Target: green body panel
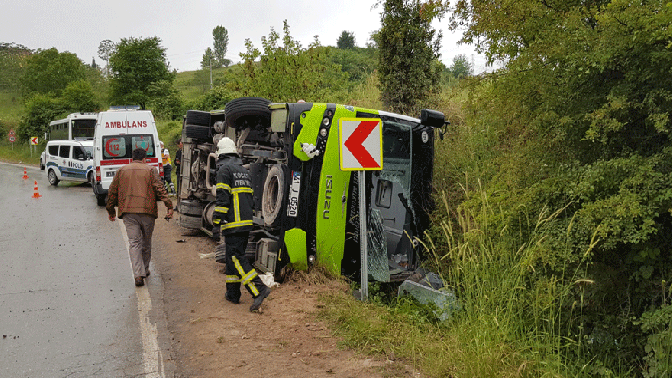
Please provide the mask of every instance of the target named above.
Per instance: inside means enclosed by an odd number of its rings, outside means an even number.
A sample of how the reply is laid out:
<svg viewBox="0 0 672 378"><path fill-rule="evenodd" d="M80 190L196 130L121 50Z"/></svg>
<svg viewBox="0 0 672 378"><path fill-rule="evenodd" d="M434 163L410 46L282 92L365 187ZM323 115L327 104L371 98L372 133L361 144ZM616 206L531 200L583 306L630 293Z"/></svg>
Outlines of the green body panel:
<svg viewBox="0 0 672 378"><path fill-rule="evenodd" d="M340 274L345 242L345 230L347 222L347 205L349 196L348 189L352 172L340 170L340 149L338 123L340 118L355 118L357 111L362 111L372 114L378 114L377 110L362 109L337 105L331 124L321 168L318 200L316 215L316 262L335 274ZM315 144L327 104L314 104L310 111L305 112L306 117L301 119L302 128L294 143L294 155L302 161L310 160L301 147L301 143Z"/></svg>
<svg viewBox="0 0 672 378"><path fill-rule="evenodd" d="M284 241L291 264L296 270L307 270L306 232L302 229L294 228L285 232Z"/></svg>
<svg viewBox="0 0 672 378"><path fill-rule="evenodd" d="M301 143L315 144L319 132L319 128L323 118L324 112L326 109L326 104L314 104L310 111L304 113L307 117L301 119L301 123L303 126L300 133L295 139L293 148L294 156L298 158L302 161L308 161L310 159L302 149Z"/></svg>

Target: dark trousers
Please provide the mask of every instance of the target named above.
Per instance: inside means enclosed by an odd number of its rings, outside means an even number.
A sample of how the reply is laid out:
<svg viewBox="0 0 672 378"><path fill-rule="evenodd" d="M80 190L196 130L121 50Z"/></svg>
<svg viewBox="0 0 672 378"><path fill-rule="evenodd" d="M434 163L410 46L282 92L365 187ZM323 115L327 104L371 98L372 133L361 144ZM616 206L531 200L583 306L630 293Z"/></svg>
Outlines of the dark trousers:
<svg viewBox="0 0 672 378"><path fill-rule="evenodd" d="M176 178L177 182L176 184L178 199L179 199L181 184L182 179L181 178L181 166L178 164L176 164Z"/></svg>
<svg viewBox="0 0 672 378"><path fill-rule="evenodd" d="M241 295L240 285L243 284L250 294L254 297L258 296L265 286L255 270L245 256L245 252L248 242L249 232L240 232L240 233L225 234L226 254L226 287L227 297L231 299L238 300Z"/></svg>
<svg viewBox="0 0 672 378"><path fill-rule="evenodd" d="M172 179L171 175L172 167L170 164L168 164L164 166L164 181L168 184L172 184Z"/></svg>

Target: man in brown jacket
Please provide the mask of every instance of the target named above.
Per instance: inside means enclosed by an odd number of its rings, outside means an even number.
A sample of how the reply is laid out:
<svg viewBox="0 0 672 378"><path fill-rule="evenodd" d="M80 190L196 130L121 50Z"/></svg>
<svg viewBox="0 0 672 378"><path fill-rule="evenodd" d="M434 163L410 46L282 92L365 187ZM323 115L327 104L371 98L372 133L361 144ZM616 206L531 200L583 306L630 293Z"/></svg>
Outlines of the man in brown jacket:
<svg viewBox="0 0 672 378"><path fill-rule="evenodd" d="M110 221L115 221L115 206L118 206L119 218L123 219L129 241L129 253L136 286L143 286L145 277L149 276L149 266L151 258L151 239L156 219L158 218L158 211L157 200L163 201L168 210L165 218L170 219L173 215L173 207L165 188L162 184L157 170L149 165L145 164L146 150L138 148L132 151L132 162L120 168L117 172L109 188L106 208L108 212Z"/></svg>

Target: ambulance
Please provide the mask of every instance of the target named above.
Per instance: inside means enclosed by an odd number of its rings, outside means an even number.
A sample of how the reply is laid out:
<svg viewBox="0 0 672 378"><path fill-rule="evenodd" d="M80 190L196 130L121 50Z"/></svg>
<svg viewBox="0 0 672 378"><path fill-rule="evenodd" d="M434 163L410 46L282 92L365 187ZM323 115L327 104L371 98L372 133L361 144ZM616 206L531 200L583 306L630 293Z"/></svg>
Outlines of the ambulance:
<svg viewBox="0 0 672 378"><path fill-rule="evenodd" d="M154 118L150 110L144 110L121 108L100 112L97 117L94 134L93 153L93 162L95 174L91 175L91 184L98 206L105 206L108 190L117 170L124 165L130 163L132 151L137 148L143 148L147 153L147 163L157 168L161 177L163 174L163 169L160 157L160 150L158 134Z"/></svg>

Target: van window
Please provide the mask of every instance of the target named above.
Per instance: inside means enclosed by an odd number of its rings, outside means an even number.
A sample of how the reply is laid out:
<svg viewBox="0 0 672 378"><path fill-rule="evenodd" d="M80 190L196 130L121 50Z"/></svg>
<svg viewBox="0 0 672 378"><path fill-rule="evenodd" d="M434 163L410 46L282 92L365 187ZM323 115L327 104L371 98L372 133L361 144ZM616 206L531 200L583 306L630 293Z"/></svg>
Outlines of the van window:
<svg viewBox="0 0 672 378"><path fill-rule="evenodd" d="M136 134L132 135L104 136L102 140L103 148L103 159L108 159L131 158L132 151L137 148L144 148L147 152L147 157L155 157L154 144L152 135L146 134Z"/></svg>
<svg viewBox="0 0 672 378"><path fill-rule="evenodd" d="M70 156L70 146L60 146L59 153L59 157L64 158L69 158Z"/></svg>
<svg viewBox="0 0 672 378"><path fill-rule="evenodd" d="M86 160L86 152L84 148L80 146L74 146L73 149L73 158L80 160Z"/></svg>
<svg viewBox="0 0 672 378"><path fill-rule="evenodd" d="M48 147L48 151L49 155L56 156L58 155L58 145L51 145Z"/></svg>

